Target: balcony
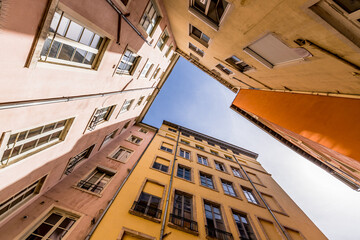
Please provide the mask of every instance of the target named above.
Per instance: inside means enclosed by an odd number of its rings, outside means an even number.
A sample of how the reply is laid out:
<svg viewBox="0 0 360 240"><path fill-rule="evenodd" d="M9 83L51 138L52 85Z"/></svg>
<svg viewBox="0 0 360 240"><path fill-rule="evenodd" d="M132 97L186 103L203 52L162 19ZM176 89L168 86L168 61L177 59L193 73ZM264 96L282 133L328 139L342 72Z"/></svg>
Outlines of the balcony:
<svg viewBox="0 0 360 240"><path fill-rule="evenodd" d="M146 204L148 203L135 201L133 204L130 212L134 214L139 216L141 215L146 216L152 218L160 219L162 212L161 210L156 207L153 207Z"/></svg>
<svg viewBox="0 0 360 240"><path fill-rule="evenodd" d="M211 227L206 226L206 230L207 236L214 239L223 240L233 240L233 237L231 233L218 229Z"/></svg>
<svg viewBox="0 0 360 240"><path fill-rule="evenodd" d="M182 228L184 228L191 231L198 232L198 227L197 222L180 216L172 214L170 214L170 222Z"/></svg>

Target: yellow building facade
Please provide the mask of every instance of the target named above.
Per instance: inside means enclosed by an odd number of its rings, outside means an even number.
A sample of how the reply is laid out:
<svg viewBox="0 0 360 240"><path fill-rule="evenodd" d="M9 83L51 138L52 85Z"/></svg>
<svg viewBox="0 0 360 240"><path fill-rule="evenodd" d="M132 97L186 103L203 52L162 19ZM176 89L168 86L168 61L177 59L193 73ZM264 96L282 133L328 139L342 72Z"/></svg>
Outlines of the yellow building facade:
<svg viewBox="0 0 360 240"><path fill-rule="evenodd" d="M162 125L125 183L106 209L102 218L87 237L87 239L199 239L219 239L223 240L238 239L294 239L327 239L322 233L289 197L256 160L257 154L242 148L169 122L164 121Z"/></svg>

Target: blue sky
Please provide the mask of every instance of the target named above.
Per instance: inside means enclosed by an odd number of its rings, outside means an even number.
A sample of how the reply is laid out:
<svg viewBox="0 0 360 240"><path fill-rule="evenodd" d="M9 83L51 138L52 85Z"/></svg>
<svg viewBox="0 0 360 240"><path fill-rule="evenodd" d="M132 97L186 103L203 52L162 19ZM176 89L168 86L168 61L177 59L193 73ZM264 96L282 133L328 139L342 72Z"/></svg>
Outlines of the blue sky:
<svg viewBox="0 0 360 240"><path fill-rule="evenodd" d="M346 186L326 172L300 156L242 117L229 108L235 96L232 92L181 57L152 105L143 122L157 127L161 126L163 119L228 142L255 152L259 154L258 160L277 182L329 239L333 240L351 240L359 239L360 213L360 194Z"/></svg>

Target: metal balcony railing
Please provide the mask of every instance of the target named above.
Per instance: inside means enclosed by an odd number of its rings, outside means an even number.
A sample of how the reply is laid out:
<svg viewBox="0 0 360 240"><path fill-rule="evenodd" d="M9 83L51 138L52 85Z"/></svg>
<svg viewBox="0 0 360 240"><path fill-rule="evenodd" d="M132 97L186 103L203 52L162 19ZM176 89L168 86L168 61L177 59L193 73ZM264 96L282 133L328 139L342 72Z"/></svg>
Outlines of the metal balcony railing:
<svg viewBox="0 0 360 240"><path fill-rule="evenodd" d="M143 214L154 218L160 219L162 212L161 210L156 207L154 207L147 205L147 203L135 201L132 206L132 210Z"/></svg>
<svg viewBox="0 0 360 240"><path fill-rule="evenodd" d="M212 227L206 226L206 232L208 236L219 240L233 240L233 237L231 233L218 229Z"/></svg>
<svg viewBox="0 0 360 240"><path fill-rule="evenodd" d="M178 226L188 229L192 231L198 231L198 226L197 222L180 216L174 214L170 214L170 222Z"/></svg>
<svg viewBox="0 0 360 240"><path fill-rule="evenodd" d="M95 184L93 184L84 180L81 180L77 185L77 187L84 188L82 189L88 190L92 192L99 193L103 190L103 187L101 186L99 186Z"/></svg>

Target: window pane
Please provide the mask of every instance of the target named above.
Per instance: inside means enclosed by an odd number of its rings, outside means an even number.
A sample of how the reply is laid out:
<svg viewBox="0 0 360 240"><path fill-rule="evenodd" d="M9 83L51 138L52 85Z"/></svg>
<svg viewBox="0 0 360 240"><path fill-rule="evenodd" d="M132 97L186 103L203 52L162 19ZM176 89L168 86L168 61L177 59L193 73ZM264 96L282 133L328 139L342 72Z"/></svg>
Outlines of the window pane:
<svg viewBox="0 0 360 240"><path fill-rule="evenodd" d="M67 232L68 231L58 228L49 236L48 240L49 239L54 240L59 240L63 238L63 237Z"/></svg>
<svg viewBox="0 0 360 240"><path fill-rule="evenodd" d="M88 52L87 52L84 63L87 64L91 65L93 62L95 58L95 54Z"/></svg>
<svg viewBox="0 0 360 240"><path fill-rule="evenodd" d="M42 129L42 127L37 127L39 128L31 129L29 132L27 138L31 138L32 137L40 134Z"/></svg>
<svg viewBox="0 0 360 240"><path fill-rule="evenodd" d="M85 29L81 37L80 42L81 43L82 43L89 46L91 42L94 35L95 34L91 31L87 29Z"/></svg>
<svg viewBox="0 0 360 240"><path fill-rule="evenodd" d="M34 148L35 148L36 142L38 140L34 140L32 141L27 143L23 145L22 153L30 150Z"/></svg>
<svg viewBox="0 0 360 240"><path fill-rule="evenodd" d="M73 60L75 62L82 63L84 59L87 52L85 50L77 49L76 50Z"/></svg>
<svg viewBox="0 0 360 240"><path fill-rule="evenodd" d="M102 39L99 35L95 34L95 35L92 42L90 46L94 48L99 49L100 45L102 41Z"/></svg>
<svg viewBox="0 0 360 240"><path fill-rule="evenodd" d="M59 25L57 33L58 34L62 36L64 36L65 33L68 25L70 21L69 19L63 16Z"/></svg>
<svg viewBox="0 0 360 240"><path fill-rule="evenodd" d="M356 0L334 0L335 4L336 3L346 11L346 12L351 13L352 13L360 9L360 1Z"/></svg>
<svg viewBox="0 0 360 240"><path fill-rule="evenodd" d="M71 58L75 49L74 47L64 44L63 44L58 57L59 59L68 60L68 62Z"/></svg>
<svg viewBox="0 0 360 240"><path fill-rule="evenodd" d="M60 220L62 216L58 214L52 213L54 214L52 214L43 222L48 223L53 225L55 224Z"/></svg>
<svg viewBox="0 0 360 240"><path fill-rule="evenodd" d="M55 32L56 28L57 28L61 15L59 13L55 12L54 16L50 25L50 27L49 31L51 32Z"/></svg>
<svg viewBox="0 0 360 240"><path fill-rule="evenodd" d="M75 41L78 41L80 37L81 32L82 34L83 27L76 23L72 21L71 21L70 25L66 34L66 37Z"/></svg>
<svg viewBox="0 0 360 240"><path fill-rule="evenodd" d="M51 39L47 38L45 41L40 55L42 56L46 56L46 54L47 54L50 47L51 41Z"/></svg>
<svg viewBox="0 0 360 240"><path fill-rule="evenodd" d="M44 236L51 230L52 226L44 223L40 225L33 233L37 235Z"/></svg>
<svg viewBox="0 0 360 240"><path fill-rule="evenodd" d="M60 47L61 43L54 41L51 48L50 52L48 56L54 58L56 58L58 51Z"/></svg>

